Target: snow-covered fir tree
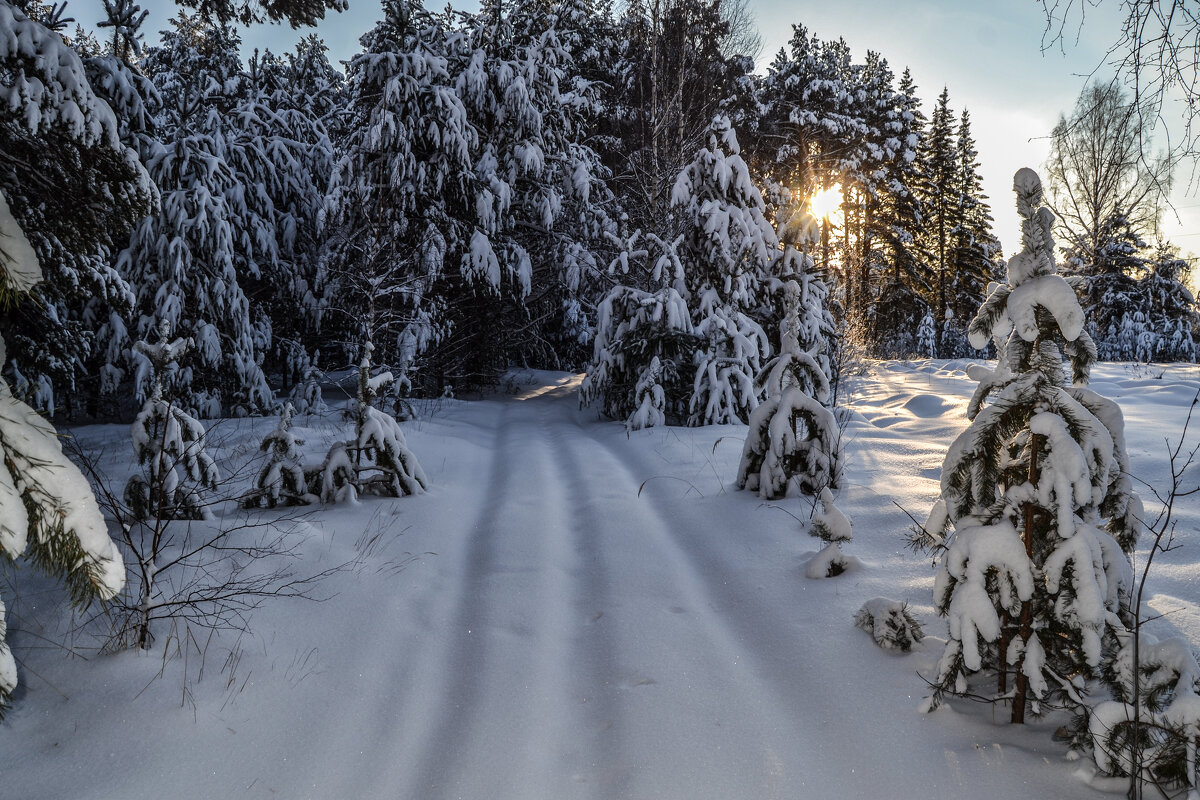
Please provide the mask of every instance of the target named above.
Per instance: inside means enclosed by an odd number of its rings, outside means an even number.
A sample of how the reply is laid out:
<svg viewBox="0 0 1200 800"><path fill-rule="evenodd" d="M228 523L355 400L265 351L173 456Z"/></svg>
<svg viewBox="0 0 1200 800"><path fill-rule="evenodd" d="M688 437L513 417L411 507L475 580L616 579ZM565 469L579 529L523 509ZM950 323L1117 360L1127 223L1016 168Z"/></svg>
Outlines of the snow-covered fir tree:
<svg viewBox="0 0 1200 800"><path fill-rule="evenodd" d="M348 63L347 88L349 103L347 136L340 149L344 154L335 166L328 199L329 249L325 296L329 307L322 324L326 335L352 342L370 339L379 348L376 357L406 375L414 360L448 332L447 301L441 283L458 273L457 263L474 238L467 221L471 203L472 154L479 142L450 73L449 48L459 46L441 20L411 0L385 0L382 20L361 39L365 49ZM496 288L500 278L482 253L460 277L486 293Z"/></svg>
<svg viewBox="0 0 1200 800"><path fill-rule="evenodd" d="M818 498L822 510L813 518L809 533L827 543L825 547L812 558L806 568L806 576L810 578L836 577L858 562L855 558L844 555L840 544L852 540L852 524L849 518L837 507L832 492L826 487L821 489Z"/></svg>
<svg viewBox="0 0 1200 800"><path fill-rule="evenodd" d="M36 568L63 580L75 605L83 608L95 600L110 600L122 587L126 578L122 557L108 534L108 530L90 486L78 468L64 456L57 434L44 418L14 396L6 380L0 376L0 553L9 563L27 557ZM0 190L0 305L13 303L18 295L29 292L43 277L35 247L24 234ZM0 714L7 708L18 681L16 662L6 639L5 610L0 601ZM5 361L5 341L0 336L0 362ZM0 6L0 22L7 9Z"/></svg>
<svg viewBox="0 0 1200 800"><path fill-rule="evenodd" d="M967 355L965 330L960 330L958 320L968 321L985 298L987 286L1000 277L996 261L1000 254L1000 244L994 234L990 207L982 190L982 178L968 110L964 109L960 117L956 135L952 183L951 216L953 224L948 233L950 266L948 298L936 316L943 317L939 354L945 358L959 358Z"/></svg>
<svg viewBox="0 0 1200 800"><path fill-rule="evenodd" d="M830 388L827 376L828 362L825 351L825 332L824 286L811 275L809 258L789 247L782 256L787 263L799 263L799 269L787 267L781 290L786 315L780 323L780 346L778 355L767 362L756 378L756 387L766 398L752 413L737 476L737 487L759 492L767 500L785 495L790 481L795 477L802 492L812 494L839 483L838 424L826 405L830 400Z"/></svg>
<svg viewBox="0 0 1200 800"><path fill-rule="evenodd" d="M471 242L460 269L465 278L478 285L483 277L496 292L490 297L448 285L453 334L430 354L431 367L442 373L458 372L460 383L489 382L512 361L533 359L551 365L561 364L558 351L569 351L588 339L575 308L583 280L599 267L593 249L613 227L599 205L607 199L598 158L589 145L584 123L594 115L595 94L588 85L576 82L572 51L558 31L560 15L535 0L502 3L489 1L464 22L465 46L458 48L451 68L471 125L478 133L478 150L473 152Z"/></svg>
<svg viewBox="0 0 1200 800"><path fill-rule="evenodd" d="M707 144L678 176L670 200L681 221L681 239L676 251L684 266L688 302L692 304L694 333L705 341L696 356L690 424L699 425L746 421L760 398L753 384L763 359L769 355L769 343L764 330L746 312L757 305L760 290L777 255L778 241L774 228L765 217L765 203L753 183L728 117L716 116L710 126Z"/></svg>
<svg viewBox="0 0 1200 800"><path fill-rule="evenodd" d="M917 333L917 352L927 357L934 358L938 357L939 352L938 347L938 331L932 313L927 311L921 320Z"/></svg>
<svg viewBox="0 0 1200 800"><path fill-rule="evenodd" d="M692 390L693 360L700 342L693 332L690 311L679 289L684 289L682 268L672 244L651 235L643 245L639 231L621 242L619 253L608 269L619 280L637 280L636 272L650 273L650 281L661 287L653 292L621 284L610 290L598 306L592 357L580 388L580 399L583 406L600 400L602 410L609 418L630 420L642 406L643 399L637 389L656 361L659 367L653 382L662 389L664 423L677 425L686 423Z"/></svg>
<svg viewBox="0 0 1200 800"><path fill-rule="evenodd" d="M1127 612L1132 579L1129 555L1136 537L1141 506L1131 488L1121 412L1115 403L1085 388L1095 353L1074 288L1057 273L1051 229L1055 215L1042 205L1041 179L1030 169L1021 169L1014 178L1024 248L1008 262L1008 283L994 284L970 327L971 345L981 349L992 339L999 353L994 370L976 364L968 373L980 383L968 408L969 427L952 443L942 468L941 494L924 529L942 553L934 591L935 607L949 621L949 639L936 671L934 703L945 693L966 693L970 676L982 670L999 673L1001 695L1012 700L1012 722L1024 722L1027 707L1037 713L1045 701L1079 707L1085 682L1098 674L1109 654L1102 643ZM1006 677L1015 678L1010 695Z"/></svg>
<svg viewBox="0 0 1200 800"><path fill-rule="evenodd" d="M1171 245L1163 244L1158 247L1149 261L1147 273L1138 283L1137 290L1140 308L1146 316L1150 328L1158 333L1153 356L1154 360L1196 362L1196 337L1200 332L1200 306L1187 284L1192 271L1189 261L1180 257Z"/></svg>
<svg viewBox="0 0 1200 800"><path fill-rule="evenodd" d="M662 383L662 366L656 355L641 372L636 385L634 399L636 408L626 421L627 431L638 430L650 427L664 425L666 421L664 411L666 403L665 392Z"/></svg>
<svg viewBox="0 0 1200 800"><path fill-rule="evenodd" d="M160 321L157 331L158 341L152 344L144 339L135 343L134 349L140 360L137 380L139 393L146 391L145 383L150 383L148 395L131 428L133 447L137 462L144 470L131 477L124 492L124 498L135 520L205 519L211 517L205 492L216 488L220 475L215 463L205 450L205 430L202 424L170 397L167 391L167 381L176 375L180 359L194 343L182 337L171 339L171 323L165 319Z"/></svg>

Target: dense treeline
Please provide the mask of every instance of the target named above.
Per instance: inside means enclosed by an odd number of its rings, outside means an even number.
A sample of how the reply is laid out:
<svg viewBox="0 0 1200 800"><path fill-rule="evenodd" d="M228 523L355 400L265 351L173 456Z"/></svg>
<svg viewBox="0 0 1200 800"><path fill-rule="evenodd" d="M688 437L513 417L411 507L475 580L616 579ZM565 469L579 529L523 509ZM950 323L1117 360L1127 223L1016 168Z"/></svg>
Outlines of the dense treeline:
<svg viewBox="0 0 1200 800"><path fill-rule="evenodd" d="M143 40L144 13L131 0L107 0L98 40L64 19L61 6L14 1L0 59L0 86L19 99L0 107L0 185L46 269L46 280L0 318L9 359L3 370L18 395L41 410L91 416L127 415L146 394L146 367L132 342L153 337L161 321L194 344L169 378L171 395L198 416L263 413L314 370L355 364L364 341L396 375L396 393L434 394L486 386L511 363L578 369L616 356L599 343L649 299L687 314L641 338L642 362L602 393L609 413L628 414L644 367L655 357L671 421L745 419L756 403L755 371L782 347L778 331L790 296L816 339L849 343L868 356L968 356L965 326L1003 269L968 114L954 110L944 88L926 115L913 78L875 51L858 58L841 39L820 39L800 25L760 76L754 73L742 7L725 0L640 0L617 8L590 0L485 2L477 13L428 10L415 0L389 0L344 72L330 65L323 42L310 35L292 53L240 55L238 19L295 14L302 23L342 3L192 3L195 13L180 10L153 46ZM1092 301L1103 308L1093 337L1109 358L1193 358L1196 305L1182 284L1189 266L1165 245L1153 251L1114 216L1104 266L1089 267ZM95 148L97 118L123 147ZM704 394L741 386L724 411ZM823 189L835 202L817 217L809 199ZM805 345L827 362L841 356L823 343ZM106 197L103 207L75 198Z"/></svg>

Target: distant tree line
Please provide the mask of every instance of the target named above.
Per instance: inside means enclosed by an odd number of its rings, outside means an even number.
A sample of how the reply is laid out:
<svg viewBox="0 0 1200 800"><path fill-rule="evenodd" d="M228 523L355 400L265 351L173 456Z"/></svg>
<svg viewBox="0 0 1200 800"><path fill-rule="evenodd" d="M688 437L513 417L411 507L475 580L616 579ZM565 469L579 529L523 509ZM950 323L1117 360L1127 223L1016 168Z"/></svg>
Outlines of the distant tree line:
<svg viewBox="0 0 1200 800"><path fill-rule="evenodd" d="M395 372L394 394L437 394L487 387L512 363L579 370L602 356L596 340L606 297L618 286L652 295L672 288L688 308L689 322L653 348L677 421L716 419L688 408L698 369L732 380L718 332L737 330L755 349L736 344L749 372L779 351L785 282L800 276L826 359L839 360L837 344L877 357L969 356L965 327L1003 267L967 110L955 112L944 89L926 115L910 72L896 73L877 51L857 59L842 39L820 39L800 25L760 76L752 71L758 41L744 4L723 0L640 0L621 6L590 0L487 0L477 13L429 10L414 0L388 0L344 73L330 64L322 40L309 35L290 54L256 53L244 61L235 24L268 19L308 24L346 5L338 0L191 0L152 46L144 40L145 12L130 0L108 0L95 37L69 22L61 5L20 0L5 4L52 40L69 45L96 115L112 119L122 148L90 149L66 81L21 47L0 52L4 88L24 98L0 109L0 185L45 267L46 281L12 302L0 322L9 353L3 371L17 395L43 411L90 417L129 416L146 394L146 366L132 343L153 337L161 320L193 344L167 379L169 394L198 417L264 413L318 369L348 367L371 340L376 361ZM1102 358L1194 358L1195 303L1184 287L1188 266L1168 245L1150 245L1133 207L1120 207L1099 222L1106 240L1063 237L1093 280L1087 289ZM729 156L746 168L696 177L681 195L680 178L701 157L717 170L730 169ZM610 412L636 403L637 373L621 379L628 396L604 404ZM714 237L716 192L735 228ZM833 209L815 214L809 199L835 186Z"/></svg>

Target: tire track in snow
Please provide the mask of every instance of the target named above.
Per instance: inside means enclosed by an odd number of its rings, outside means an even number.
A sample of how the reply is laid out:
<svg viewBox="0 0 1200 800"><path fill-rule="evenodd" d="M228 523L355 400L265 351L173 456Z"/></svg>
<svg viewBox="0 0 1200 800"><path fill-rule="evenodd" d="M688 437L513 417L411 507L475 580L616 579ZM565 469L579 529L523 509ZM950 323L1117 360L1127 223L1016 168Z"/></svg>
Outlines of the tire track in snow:
<svg viewBox="0 0 1200 800"><path fill-rule="evenodd" d="M759 686L771 672L756 666L763 656L726 611L743 603L743 590L711 575L691 552L678 524L646 497L638 498L641 479L628 450L618 450L602 438L611 428L582 424L577 413L560 422L556 439L564 445L561 473L569 480L568 494L580 521L581 548L595 563L591 585L584 595L599 602L633 602L645 596L658 600L659 607L638 607L605 615L596 626L610 632L579 651L592 681L605 688L600 694L605 713L614 717L612 734L597 751L597 761L610 763L606 797L720 796L723 782L734 797L752 783L755 798L783 797L783 756L771 742L795 740L794 720L777 712L783 696L764 698ZM676 759L653 758L650 763L679 763L679 773L669 775L640 773L635 752L643 738L668 731L658 707L645 704L632 694L643 685L669 699L664 710L694 707L700 723L727 727L736 743L718 758L691 750L684 735ZM654 614L672 613L670 642L646 641L642 625ZM619 592L602 585L619 572ZM673 650L686 654L683 659L662 658ZM678 678L691 675L692 683L681 689ZM629 568L634 561L642 563L645 575ZM707 695L697 703L695 694Z"/></svg>
<svg viewBox="0 0 1200 800"><path fill-rule="evenodd" d="M568 592L573 556L561 523L566 518L561 482L555 479L544 418L556 400L553 396L503 403L484 504L469 535L457 597L442 652L431 663L441 677L426 688L435 704L424 729L413 733L418 752L409 771L412 780L402 797L424 800L442 797L562 797L558 770L573 724L564 682L567 671L563 643L570 631L569 610L556 600ZM514 675L527 676L523 684Z"/></svg>

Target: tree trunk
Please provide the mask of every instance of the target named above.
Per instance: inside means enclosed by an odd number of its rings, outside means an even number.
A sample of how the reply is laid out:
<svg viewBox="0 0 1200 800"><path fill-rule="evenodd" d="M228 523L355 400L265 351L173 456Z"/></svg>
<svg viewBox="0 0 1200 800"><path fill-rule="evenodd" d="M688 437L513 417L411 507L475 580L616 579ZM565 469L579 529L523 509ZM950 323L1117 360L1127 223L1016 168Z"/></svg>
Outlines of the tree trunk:
<svg viewBox="0 0 1200 800"><path fill-rule="evenodd" d="M1014 667L1016 671L1011 720L1012 724L1024 724L1029 680L1023 668L1028 642L1032 634L1032 599L1022 603L1018 634L1022 642L1022 656ZM1032 560L1033 550L1033 531L1035 520L1035 505L1031 502L1026 502L1023 509L1024 524L1023 537L1027 556ZM1036 486L1039 475L1038 461L1039 451L1038 445L1039 437L1030 433L1030 458L1028 472L1028 481ZM1007 658L1003 651L1000 655L1002 662Z"/></svg>

